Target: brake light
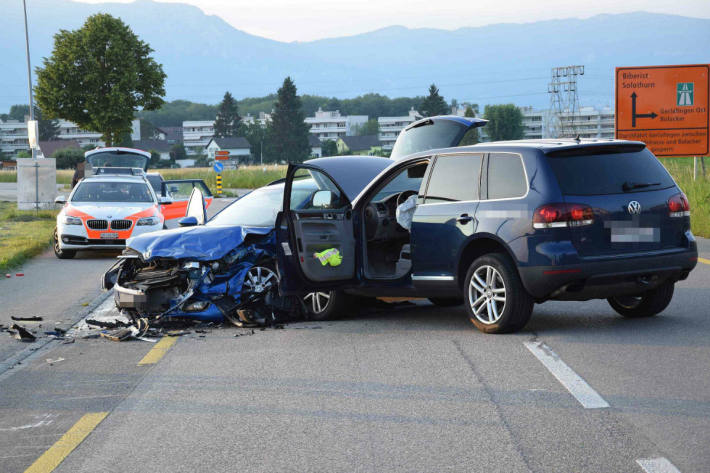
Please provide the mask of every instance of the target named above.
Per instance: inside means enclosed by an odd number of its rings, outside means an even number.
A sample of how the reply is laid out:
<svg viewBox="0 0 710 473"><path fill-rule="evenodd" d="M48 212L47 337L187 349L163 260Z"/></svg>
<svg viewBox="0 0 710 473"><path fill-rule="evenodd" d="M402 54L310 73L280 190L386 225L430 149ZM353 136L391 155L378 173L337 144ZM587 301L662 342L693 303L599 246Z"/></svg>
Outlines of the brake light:
<svg viewBox="0 0 710 473"><path fill-rule="evenodd" d="M536 209L533 216L533 227L538 229L545 228L573 227L593 224L593 209L587 205L579 204L556 203L542 206Z"/></svg>
<svg viewBox="0 0 710 473"><path fill-rule="evenodd" d="M690 209L689 202L685 194L681 192L670 197L667 202L669 210L670 217L685 217L690 216Z"/></svg>

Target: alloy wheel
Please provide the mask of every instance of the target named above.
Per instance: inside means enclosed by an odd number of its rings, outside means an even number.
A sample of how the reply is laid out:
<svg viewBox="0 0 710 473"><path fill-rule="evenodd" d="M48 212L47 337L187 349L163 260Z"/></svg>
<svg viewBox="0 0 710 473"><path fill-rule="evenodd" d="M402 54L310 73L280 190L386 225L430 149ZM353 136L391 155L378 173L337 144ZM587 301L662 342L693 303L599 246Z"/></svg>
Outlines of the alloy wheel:
<svg viewBox="0 0 710 473"><path fill-rule="evenodd" d="M277 277L274 271L264 266L254 266L248 270L244 280L244 287L248 290L255 293L261 293L267 291L277 284Z"/></svg>
<svg viewBox="0 0 710 473"><path fill-rule="evenodd" d="M502 277L498 270L492 266L488 265L483 265L475 270L471 278L468 294L469 298L469 303L473 313L477 320L484 324L488 325L495 324L504 313L506 302L506 288Z"/></svg>
<svg viewBox="0 0 710 473"><path fill-rule="evenodd" d="M319 314L325 311L327 308L331 298L331 292L313 292L308 294L303 298L304 302L309 308L313 314Z"/></svg>

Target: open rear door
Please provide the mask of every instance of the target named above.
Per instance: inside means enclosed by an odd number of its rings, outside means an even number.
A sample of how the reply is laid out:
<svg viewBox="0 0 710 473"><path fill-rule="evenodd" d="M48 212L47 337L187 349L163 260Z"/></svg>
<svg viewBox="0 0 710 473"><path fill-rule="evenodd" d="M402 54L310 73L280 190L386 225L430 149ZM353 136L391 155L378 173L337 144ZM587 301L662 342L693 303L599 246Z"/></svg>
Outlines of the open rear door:
<svg viewBox="0 0 710 473"><path fill-rule="evenodd" d="M351 203L339 185L322 170L315 166L302 165L289 165L285 182L283 211L279 215L276 222L278 266L281 279L280 288L282 294L291 295L302 294L316 290L329 289L347 286L354 283L356 271L355 252L355 242Z"/></svg>
<svg viewBox="0 0 710 473"><path fill-rule="evenodd" d="M389 158L398 160L411 154L434 149L456 147L462 144L470 131L487 124L487 120L471 117L462 117L451 115L443 115L421 119L407 126L398 136Z"/></svg>
<svg viewBox="0 0 710 473"><path fill-rule="evenodd" d="M161 196L168 197L172 200L172 203L167 205L161 205L161 211L166 220L185 217L187 211L188 201L192 194L193 189L199 189L203 194L205 201L205 207L208 209L212 202L213 197L207 185L200 179L185 179L181 180L168 180L162 182Z"/></svg>

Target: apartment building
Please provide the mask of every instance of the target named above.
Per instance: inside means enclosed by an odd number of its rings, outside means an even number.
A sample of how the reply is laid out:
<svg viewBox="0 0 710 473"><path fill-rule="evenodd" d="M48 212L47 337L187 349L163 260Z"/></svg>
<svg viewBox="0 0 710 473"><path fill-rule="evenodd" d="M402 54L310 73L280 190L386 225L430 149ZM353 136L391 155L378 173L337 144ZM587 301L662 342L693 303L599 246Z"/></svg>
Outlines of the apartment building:
<svg viewBox="0 0 710 473"><path fill-rule="evenodd" d="M187 154L193 156L199 155L205 152L206 147L214 135L214 120L209 120L205 121L184 121L182 125L182 131L183 143Z"/></svg>
<svg viewBox="0 0 710 473"><path fill-rule="evenodd" d="M305 121L310 127L310 133L312 134L322 142L328 140L336 141L339 137L356 135L356 128L363 125L368 121L368 116L364 115L352 115L344 116L340 114L339 110L331 111L323 111L320 107L313 117L307 117Z"/></svg>
<svg viewBox="0 0 710 473"><path fill-rule="evenodd" d="M582 138L614 139L615 135L615 112L613 108L607 107L598 107L586 106L580 108L579 114L575 117L570 114L562 114L560 119L565 125L565 129L571 129Z"/></svg>
<svg viewBox="0 0 710 473"><path fill-rule="evenodd" d="M258 116L253 116L249 113L242 117L242 123L249 125L256 123L260 124L263 127L267 126L268 123L271 122L271 114L263 112L259 112Z"/></svg>
<svg viewBox="0 0 710 473"><path fill-rule="evenodd" d="M27 127L27 123L16 120L10 120L4 121L0 120L0 153L10 156L15 156L20 150L29 150Z"/></svg>
<svg viewBox="0 0 710 473"><path fill-rule="evenodd" d="M407 126L422 117L419 113L412 108L407 115L403 116L387 117L378 117L379 133L378 137L384 151L391 151L394 144L400 132Z"/></svg>

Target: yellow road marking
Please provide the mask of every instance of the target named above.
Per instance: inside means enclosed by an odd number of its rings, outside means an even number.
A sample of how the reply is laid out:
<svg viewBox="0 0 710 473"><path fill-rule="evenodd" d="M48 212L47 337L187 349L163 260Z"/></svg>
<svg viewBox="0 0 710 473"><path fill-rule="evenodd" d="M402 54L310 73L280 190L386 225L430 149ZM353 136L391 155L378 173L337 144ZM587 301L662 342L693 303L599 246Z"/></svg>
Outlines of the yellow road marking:
<svg viewBox="0 0 710 473"><path fill-rule="evenodd" d="M703 263L706 264L710 265L710 259L702 258L703 257L698 257L698 261Z"/></svg>
<svg viewBox="0 0 710 473"><path fill-rule="evenodd" d="M108 412L99 412L97 413L90 413L83 416L51 447L28 468L24 473L48 473L53 471L99 424L108 414Z"/></svg>
<svg viewBox="0 0 710 473"><path fill-rule="evenodd" d="M160 339L155 345L144 357L138 364L139 366L142 365L154 364L158 362L166 353L177 341L177 337L166 336Z"/></svg>

